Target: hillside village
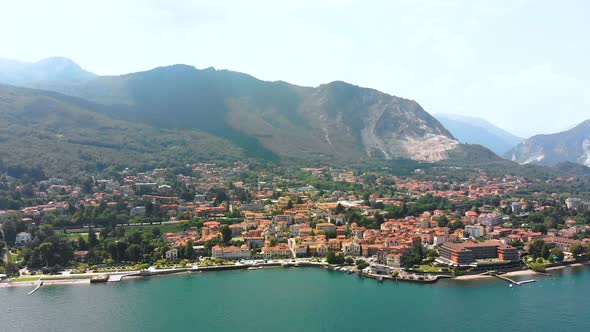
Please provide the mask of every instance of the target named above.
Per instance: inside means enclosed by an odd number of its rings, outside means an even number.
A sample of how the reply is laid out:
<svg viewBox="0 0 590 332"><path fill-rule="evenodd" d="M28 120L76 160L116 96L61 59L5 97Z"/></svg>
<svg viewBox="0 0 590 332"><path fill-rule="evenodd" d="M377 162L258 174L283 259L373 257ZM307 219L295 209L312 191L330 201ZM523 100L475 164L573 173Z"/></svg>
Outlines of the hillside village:
<svg viewBox="0 0 590 332"><path fill-rule="evenodd" d="M3 175L1 183L4 192L12 192L12 200L4 199L0 216L5 243L3 273L18 275L20 271L75 269L90 270L112 265L160 265L211 261L224 264L230 261L312 258L333 263L356 263L358 268L468 273L492 269L522 269L526 264L541 271L545 266L584 259L590 240L588 202L579 198L540 192L524 193L532 184L531 180L507 175L500 178L489 178L483 171L467 182L452 181L443 175L431 180L421 179L422 169L409 176L396 176L381 172L364 172L326 167L306 168L286 171L282 169L255 171L245 164L237 163L222 166L211 163L196 163L180 169L156 169L144 172L137 172L127 169L116 178L90 178L79 184L55 178L33 184L17 185L15 180ZM575 182L574 178L545 179L545 184Z"/></svg>

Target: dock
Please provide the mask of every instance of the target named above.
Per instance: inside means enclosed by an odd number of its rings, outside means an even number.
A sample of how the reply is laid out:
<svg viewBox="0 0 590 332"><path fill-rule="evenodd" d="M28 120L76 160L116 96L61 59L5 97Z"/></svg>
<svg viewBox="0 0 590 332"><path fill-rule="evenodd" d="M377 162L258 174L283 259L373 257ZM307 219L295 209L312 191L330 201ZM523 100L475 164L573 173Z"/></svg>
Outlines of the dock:
<svg viewBox="0 0 590 332"><path fill-rule="evenodd" d="M506 277L496 274L490 274L493 276L497 278L505 281L513 285L516 285L521 286L528 283L536 282L537 281L533 279L521 281L515 281Z"/></svg>
<svg viewBox="0 0 590 332"><path fill-rule="evenodd" d="M109 274L108 277L108 282L120 282L124 277L129 276L135 276L139 274L136 272L132 272L134 273L115 274Z"/></svg>
<svg viewBox="0 0 590 332"><path fill-rule="evenodd" d="M43 281L40 281L36 288L35 288L28 293L29 297L31 295L42 287L43 283Z"/></svg>

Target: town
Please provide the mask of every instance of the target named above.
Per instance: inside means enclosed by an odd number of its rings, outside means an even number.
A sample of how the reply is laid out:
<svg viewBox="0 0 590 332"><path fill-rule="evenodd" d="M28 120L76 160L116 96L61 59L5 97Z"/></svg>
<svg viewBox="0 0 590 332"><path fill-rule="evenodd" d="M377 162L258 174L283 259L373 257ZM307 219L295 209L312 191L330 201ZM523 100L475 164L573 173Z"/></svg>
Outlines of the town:
<svg viewBox="0 0 590 332"><path fill-rule="evenodd" d="M7 175L0 177L0 217L3 240L0 272L5 284L64 278L88 279L102 274L150 271L175 271L267 265L298 266L305 264L334 268L351 273L405 280L435 281L439 278L495 272L531 270L543 272L548 268L587 261L590 248L590 201L567 192L550 192L552 186L566 187L578 183L577 178L528 179L522 176L489 177L482 169L463 181L417 169L404 176L381 171L361 171L345 168L337 169L326 166L311 168L257 168L241 163L197 163L180 168L158 169L140 172L126 169L110 178L89 177L77 183L57 178L25 183Z"/></svg>

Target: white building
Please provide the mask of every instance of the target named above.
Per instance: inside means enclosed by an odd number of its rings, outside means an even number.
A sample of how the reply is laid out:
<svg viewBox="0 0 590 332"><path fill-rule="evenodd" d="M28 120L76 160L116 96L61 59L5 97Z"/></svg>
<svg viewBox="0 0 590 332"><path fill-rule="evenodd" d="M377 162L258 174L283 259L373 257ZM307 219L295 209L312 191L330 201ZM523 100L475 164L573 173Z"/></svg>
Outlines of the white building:
<svg viewBox="0 0 590 332"><path fill-rule="evenodd" d="M485 230L483 226L475 225L466 225L465 228L465 233L466 237L472 237L476 239L477 239L485 235Z"/></svg>
<svg viewBox="0 0 590 332"><path fill-rule="evenodd" d="M170 261L173 261L178 259L178 249L171 249L167 251L166 250L165 255L166 259Z"/></svg>
<svg viewBox="0 0 590 332"><path fill-rule="evenodd" d="M21 245L26 243L32 240L32 236L30 233L26 232L21 232L16 235L15 245Z"/></svg>
<svg viewBox="0 0 590 332"><path fill-rule="evenodd" d="M216 259L218 258L223 259L234 260L247 259L251 258L251 253L250 249L245 246L239 247L233 246L225 247L217 246L212 247L212 257Z"/></svg>

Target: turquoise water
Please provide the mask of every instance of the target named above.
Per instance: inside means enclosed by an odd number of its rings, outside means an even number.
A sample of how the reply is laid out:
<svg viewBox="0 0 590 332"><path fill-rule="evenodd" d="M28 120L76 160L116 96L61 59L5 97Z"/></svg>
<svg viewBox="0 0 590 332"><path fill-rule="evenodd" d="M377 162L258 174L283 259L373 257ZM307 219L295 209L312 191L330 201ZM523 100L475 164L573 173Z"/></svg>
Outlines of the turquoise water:
<svg viewBox="0 0 590 332"><path fill-rule="evenodd" d="M444 281L429 285L387 282L381 283L351 275L317 269L290 268L268 270L219 272L140 279L113 284L53 286L44 287L31 296L27 296L28 287L0 288L0 331L350 331L378 330L383 331L568 331L590 331L590 316L588 312L590 288L590 269L584 268L562 270L557 277L542 277L538 282L519 287L509 288L507 283L495 280L475 281Z"/></svg>

